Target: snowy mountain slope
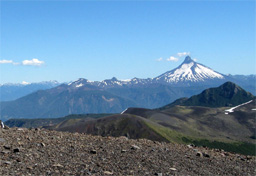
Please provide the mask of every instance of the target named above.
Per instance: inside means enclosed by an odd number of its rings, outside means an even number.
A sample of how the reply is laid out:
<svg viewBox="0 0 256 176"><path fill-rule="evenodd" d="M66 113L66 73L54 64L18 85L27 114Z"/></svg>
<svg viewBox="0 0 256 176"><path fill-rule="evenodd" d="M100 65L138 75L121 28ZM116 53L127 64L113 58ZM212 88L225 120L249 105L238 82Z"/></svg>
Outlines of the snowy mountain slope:
<svg viewBox="0 0 256 176"><path fill-rule="evenodd" d="M126 86L140 86L152 83L152 79L148 78L149 79L145 79L135 78L127 80L118 80L118 79L114 77L111 79L106 79L102 81L90 81L86 79L81 78L73 82L71 82L67 85L71 87L76 87L76 88L90 85L93 86L104 89L107 88L113 88Z"/></svg>
<svg viewBox="0 0 256 176"><path fill-rule="evenodd" d="M187 56L182 64L178 67L159 76L155 78L154 79L155 82L177 83L186 82L204 82L206 81L215 79L220 80L224 80L226 76L213 70L210 68L198 63L194 61L188 56Z"/></svg>

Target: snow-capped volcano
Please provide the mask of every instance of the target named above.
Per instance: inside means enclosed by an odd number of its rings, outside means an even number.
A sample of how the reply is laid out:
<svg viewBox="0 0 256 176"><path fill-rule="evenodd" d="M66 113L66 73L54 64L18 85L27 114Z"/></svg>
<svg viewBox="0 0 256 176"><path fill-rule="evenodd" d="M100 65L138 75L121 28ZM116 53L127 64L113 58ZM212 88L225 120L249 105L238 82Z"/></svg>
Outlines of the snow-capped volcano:
<svg viewBox="0 0 256 176"><path fill-rule="evenodd" d="M215 71L210 68L196 62L191 59L190 56L187 56L182 64L178 67L159 76L153 79L157 82L177 83L184 82L203 82L209 80L217 79L221 79L221 80L225 78L225 75L219 73Z"/></svg>
<svg viewBox="0 0 256 176"><path fill-rule="evenodd" d="M67 85L74 88L78 88L86 86L93 86L99 88L105 89L110 88L117 88L125 86L126 87L134 86L139 87L147 85L151 85L157 83L164 84L187 85L191 85L192 83L207 84L211 85L212 83L216 83L216 81L220 81L223 82L227 76L224 75L215 71L210 68L198 63L194 61L188 56L187 56L182 64L178 67L159 76L155 78L149 78L145 79L135 78L128 80L118 80L118 79L114 77L111 79L106 79L102 81L90 81L86 79L81 78L76 81L72 82L71 82Z"/></svg>

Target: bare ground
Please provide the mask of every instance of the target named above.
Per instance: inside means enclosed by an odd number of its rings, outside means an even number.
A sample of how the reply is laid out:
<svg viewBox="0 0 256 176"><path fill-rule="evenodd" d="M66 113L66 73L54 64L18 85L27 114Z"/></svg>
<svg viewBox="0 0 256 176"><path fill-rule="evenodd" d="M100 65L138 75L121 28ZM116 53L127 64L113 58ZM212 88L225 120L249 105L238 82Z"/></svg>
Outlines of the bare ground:
<svg viewBox="0 0 256 176"><path fill-rule="evenodd" d="M107 137L93 136L84 134L61 132L51 131L44 129L11 128L9 129L0 129L0 175L144 175L202 175L256 175L256 158L251 156L238 155L222 151L176 144L154 142L146 139L132 140L125 137Z"/></svg>

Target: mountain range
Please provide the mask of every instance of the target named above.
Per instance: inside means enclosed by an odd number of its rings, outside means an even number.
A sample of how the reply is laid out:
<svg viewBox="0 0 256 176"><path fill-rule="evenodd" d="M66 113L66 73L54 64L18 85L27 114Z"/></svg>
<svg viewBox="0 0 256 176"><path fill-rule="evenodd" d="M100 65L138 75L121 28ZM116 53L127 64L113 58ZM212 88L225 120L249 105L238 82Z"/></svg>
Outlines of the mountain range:
<svg viewBox="0 0 256 176"><path fill-rule="evenodd" d="M0 119L5 120L12 118L49 118L60 117L71 114L98 113L118 113L129 107L156 108L166 105L173 101L182 97L188 97L197 94L210 87L216 87L227 81L232 81L239 84L242 88L255 94L255 84L256 77L252 75L250 76L237 76L225 75L213 70L208 67L194 61L188 56L187 56L182 64L176 68L161 75L155 78L142 79L136 78L128 80L119 80L116 78L109 79L101 81L91 81L81 78L76 81L66 84L62 84L47 90L40 90L27 95L12 101L1 102L1 112Z"/></svg>
<svg viewBox="0 0 256 176"><path fill-rule="evenodd" d="M182 64L176 68L172 70L158 76L154 78L150 78L144 79L136 78L125 80L119 80L115 77L101 81L90 81L86 79L82 78L72 82L68 83L68 85L77 86L92 85L102 89L107 90L118 95L124 95L124 92L130 92L134 93L133 89L148 88L155 84L154 86L159 85L166 85L169 87L171 86L176 95L175 88L179 87L181 89L176 98L174 95L173 100L180 96L190 96L203 90L210 87L217 86L227 81L231 81L241 86L246 90L256 95L255 80L256 82L256 75L228 75L222 74L202 64L196 62L187 56ZM10 101L15 100L22 97L39 90L44 90L52 88L62 84L56 81L46 81L44 82L34 83L10 84L6 84L0 85L0 101ZM151 108L159 105L145 105ZM193 90L195 86L200 91ZM185 88L190 87L191 92ZM136 96L141 93L139 89L139 92ZM121 88L123 90L116 90ZM140 98L136 99L139 100Z"/></svg>

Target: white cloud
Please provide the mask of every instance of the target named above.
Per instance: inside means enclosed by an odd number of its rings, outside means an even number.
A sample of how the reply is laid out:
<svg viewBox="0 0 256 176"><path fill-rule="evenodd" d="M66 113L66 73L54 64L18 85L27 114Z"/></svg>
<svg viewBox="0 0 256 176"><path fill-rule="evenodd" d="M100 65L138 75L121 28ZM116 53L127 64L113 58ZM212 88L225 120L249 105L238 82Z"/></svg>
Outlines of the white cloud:
<svg viewBox="0 0 256 176"><path fill-rule="evenodd" d="M169 56L171 57L167 58L167 61L172 61L177 62L179 59L173 56Z"/></svg>
<svg viewBox="0 0 256 176"><path fill-rule="evenodd" d="M41 61L35 58L31 59L33 60L26 60L22 61L22 65L36 66L40 66L44 64L44 61Z"/></svg>
<svg viewBox="0 0 256 176"><path fill-rule="evenodd" d="M157 59L157 61L162 61L163 60L162 56L161 58Z"/></svg>
<svg viewBox="0 0 256 176"><path fill-rule="evenodd" d="M199 60L197 58L193 58L193 59L195 62Z"/></svg>
<svg viewBox="0 0 256 176"><path fill-rule="evenodd" d="M15 63L11 60L0 60L0 64L13 64Z"/></svg>
<svg viewBox="0 0 256 176"><path fill-rule="evenodd" d="M177 53L178 57L180 57L185 56L190 54L190 52L179 52L181 53Z"/></svg>
<svg viewBox="0 0 256 176"><path fill-rule="evenodd" d="M27 85L29 85L31 83L24 81L20 84Z"/></svg>

